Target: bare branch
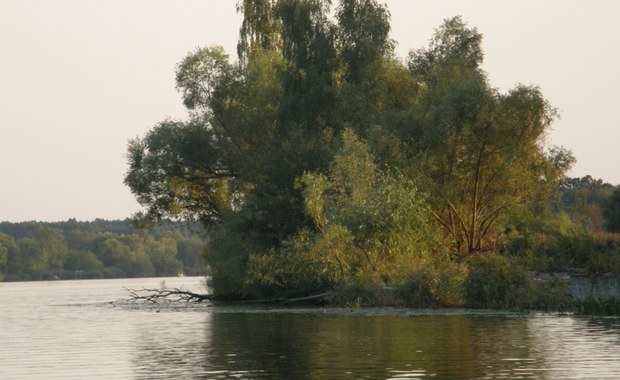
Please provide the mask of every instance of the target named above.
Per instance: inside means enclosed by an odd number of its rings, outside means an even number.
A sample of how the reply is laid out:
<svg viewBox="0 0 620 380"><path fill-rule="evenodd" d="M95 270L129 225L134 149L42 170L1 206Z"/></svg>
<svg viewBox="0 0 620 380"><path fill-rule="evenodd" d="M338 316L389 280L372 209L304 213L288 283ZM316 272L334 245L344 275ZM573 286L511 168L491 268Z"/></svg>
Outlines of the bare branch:
<svg viewBox="0 0 620 380"><path fill-rule="evenodd" d="M209 294L201 294L176 288L148 289L150 288L132 289L124 289L129 293L130 301L137 302L147 302L156 303L160 301L175 301L196 302L209 301L214 299L214 296Z"/></svg>

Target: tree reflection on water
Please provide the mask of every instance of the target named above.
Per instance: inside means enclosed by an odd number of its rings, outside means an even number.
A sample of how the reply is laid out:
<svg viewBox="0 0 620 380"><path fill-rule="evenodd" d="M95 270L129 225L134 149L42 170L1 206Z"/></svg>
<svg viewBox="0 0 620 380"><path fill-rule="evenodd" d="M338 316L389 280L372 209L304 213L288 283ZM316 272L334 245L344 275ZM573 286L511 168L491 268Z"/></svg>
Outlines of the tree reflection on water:
<svg viewBox="0 0 620 380"><path fill-rule="evenodd" d="M550 364L549 353L540 347L547 343L540 340L541 331L550 328L544 321L562 322L573 318L509 315L487 315L466 313L405 315L398 311L381 313L334 310L321 310L229 308L214 307L201 314L203 320L202 324L185 323L182 317L187 313L166 312L171 318L156 333L148 329L141 331L138 340L138 353L135 362L139 375L145 378L171 378L190 374L194 378L293 378L297 379L334 378L481 378L509 378L517 376L524 378L544 378L558 366Z"/></svg>

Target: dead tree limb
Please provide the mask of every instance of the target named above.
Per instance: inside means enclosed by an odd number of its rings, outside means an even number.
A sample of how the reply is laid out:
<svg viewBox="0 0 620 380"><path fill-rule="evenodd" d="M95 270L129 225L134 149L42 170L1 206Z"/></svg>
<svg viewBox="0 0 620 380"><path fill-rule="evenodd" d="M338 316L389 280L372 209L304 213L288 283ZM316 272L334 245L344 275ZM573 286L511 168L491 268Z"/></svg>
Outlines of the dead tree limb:
<svg viewBox="0 0 620 380"><path fill-rule="evenodd" d="M243 299L236 295L232 295L216 296L212 294L202 294L176 288L152 288L130 289L125 289L129 294L129 301L134 302L147 302L154 303L166 301L171 302L192 302L215 301L224 301L242 304L269 304L292 305L305 305L325 303L328 297L334 294L330 291L312 295L300 297L262 299Z"/></svg>
<svg viewBox="0 0 620 380"><path fill-rule="evenodd" d="M176 288L148 289L150 288L132 289L127 289L130 297L130 301L139 302L148 302L155 303L161 301L175 301L196 302L209 301L214 299L214 296L210 294L202 294Z"/></svg>

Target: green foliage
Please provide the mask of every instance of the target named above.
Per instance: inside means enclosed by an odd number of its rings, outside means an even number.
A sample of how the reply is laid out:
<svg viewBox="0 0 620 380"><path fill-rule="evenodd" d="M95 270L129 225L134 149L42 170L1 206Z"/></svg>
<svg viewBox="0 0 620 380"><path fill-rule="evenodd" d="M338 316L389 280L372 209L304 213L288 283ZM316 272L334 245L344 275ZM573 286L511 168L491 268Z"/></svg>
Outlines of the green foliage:
<svg viewBox="0 0 620 380"><path fill-rule="evenodd" d="M317 132L327 127L330 120L335 98L335 75L339 64L336 50L334 45L336 28L328 19L330 1L320 0L283 0L278 2L276 12L281 21L282 55L287 65L282 77L284 93L281 99L279 123L280 131L284 136L293 128Z"/></svg>
<svg viewBox="0 0 620 380"><path fill-rule="evenodd" d="M425 196L419 192L412 181L394 177L388 173L379 171L375 164L366 144L350 130L345 130L342 136L343 146L335 156L327 177L315 174L307 174L298 181L304 188L303 194L307 213L312 217L320 233L326 234L328 226L344 227L352 237L352 259L350 263L355 269L388 277L406 269L411 264L429 257L436 237Z"/></svg>
<svg viewBox="0 0 620 380"><path fill-rule="evenodd" d="M66 262L64 268L68 270L79 271L95 272L103 270L104 265L97 257L94 253L88 250L89 251L72 251L70 252Z"/></svg>
<svg viewBox="0 0 620 380"><path fill-rule="evenodd" d="M184 105L190 110L203 108L209 105L217 84L224 76L231 75L232 67L228 60L229 56L224 51L222 47L215 47L204 49L198 49L194 52L188 54L178 66L176 77L177 88L182 92Z"/></svg>
<svg viewBox="0 0 620 380"><path fill-rule="evenodd" d="M338 27L338 40L340 47L340 52L345 68L344 79L352 83L360 83L369 79L369 70L376 69L376 65L381 63L384 57L392 53L394 44L389 38L390 27L389 18L389 12L384 5L378 4L376 0L343 0L337 11Z"/></svg>
<svg viewBox="0 0 620 380"><path fill-rule="evenodd" d="M154 221L160 221L168 217L181 217L185 219L199 219L206 225L212 225L229 206L226 179L229 172L224 168L218 168L216 149L212 144L213 133L200 124L166 121L158 125L143 139L138 138L130 142L128 152L130 167L125 182L137 196L140 203L150 205L144 218Z"/></svg>
<svg viewBox="0 0 620 380"><path fill-rule="evenodd" d="M501 250L503 254L517 258L522 263L533 270L543 272L584 270L592 274L620 271L620 235L611 233L594 233L586 231L573 222L566 214L561 214L556 217L547 219L543 225L530 224L528 229L523 229L518 232L513 231L508 235L505 246Z"/></svg>
<svg viewBox="0 0 620 380"><path fill-rule="evenodd" d="M524 213L520 215L514 215L506 226L499 252L507 256L519 258L532 270L544 272L563 269L555 263L557 258L563 255L557 244L561 241L568 241L584 234L582 229L565 213L561 213L554 215L544 214L543 216ZM567 267L574 267L580 265L572 264ZM569 257L564 257L568 262Z"/></svg>
<svg viewBox="0 0 620 380"><path fill-rule="evenodd" d="M183 264L182 272L188 276L196 276L205 274L205 264L203 254L204 254L205 244L204 240L195 237L193 238L184 238L180 240L176 240L177 259Z"/></svg>
<svg viewBox="0 0 620 380"><path fill-rule="evenodd" d="M476 253L494 249L497 235L509 214L520 208L534 209L546 206L546 200L566 169L553 160L542 151L544 137L556 113L536 87L521 85L503 95L489 86L486 74L479 67L482 60L481 35L474 29L468 29L459 17L448 20L437 30L429 48L410 54L409 67L414 75L419 76L424 88L419 104L409 117L412 128L403 131L403 137L414 138L411 155L417 156L414 162L423 175L422 186L432 196L430 201L437 219L452 238L457 255L460 259Z"/></svg>
<svg viewBox="0 0 620 380"><path fill-rule="evenodd" d="M12 278L19 278L19 275L25 271L25 261L23 256L21 255L17 241L11 236L5 233L0 232L0 255L4 257L2 261L4 264L0 266L3 277L8 280Z"/></svg>
<svg viewBox="0 0 620 380"><path fill-rule="evenodd" d="M514 265L506 258L495 254L487 254L473 257L469 262L469 273L464 283L466 306L477 308L501 308L505 309L524 308L531 308L536 292L533 280L524 269Z"/></svg>
<svg viewBox="0 0 620 380"><path fill-rule="evenodd" d="M543 279L542 283L537 285L536 292L531 307L538 310L567 311L573 310L573 300L570 288L570 280L563 279L556 275L553 274Z"/></svg>
<svg viewBox="0 0 620 380"><path fill-rule="evenodd" d="M607 231L612 232L620 233L620 185L614 189L612 194L605 201L603 207L603 214L605 218L605 227Z"/></svg>
<svg viewBox="0 0 620 380"><path fill-rule="evenodd" d="M620 299L600 299L590 298L582 301L575 301L574 304L575 313L579 315L610 316L620 316Z"/></svg>
<svg viewBox="0 0 620 380"><path fill-rule="evenodd" d="M464 304L463 291L464 282L467 276L467 269L465 265L443 260L432 264L420 267L411 274L407 280L404 286L402 295L405 300L407 305L415 307L451 307L460 306Z"/></svg>
<svg viewBox="0 0 620 380"><path fill-rule="evenodd" d="M248 282L262 290L262 294L312 293L324 289L332 289L348 280L351 274L351 268L350 251L352 238L348 230L339 226L329 226L322 235L312 235L307 231L302 231L290 241L285 241L277 251L269 251L265 254L260 255L254 254L250 256L249 265Z"/></svg>
<svg viewBox="0 0 620 380"><path fill-rule="evenodd" d="M304 229L290 239L281 242L280 247L250 255L248 265L248 284L275 292L294 291L311 292L321 289L346 288L362 278L375 283L395 282L408 272L412 264L420 263L431 255L434 236L429 210L423 195L419 193L411 181L395 178L377 169L367 145L350 130L345 130L342 135L342 147L335 155L327 176L316 173L307 173L298 179L297 186L301 188L306 215L314 221L314 229Z"/></svg>
<svg viewBox="0 0 620 380"><path fill-rule="evenodd" d="M418 75L428 78L432 76L445 75L442 73L437 73L437 69L449 67L453 69L476 70L482 62L483 58L483 53L481 48L482 36L475 28L469 29L460 16L446 19L440 28L436 29L428 48L411 51L409 57L409 66L412 71Z"/></svg>
<svg viewBox="0 0 620 380"><path fill-rule="evenodd" d="M556 208L558 212L566 213L573 221L589 231L596 232L602 232L606 226L606 219L610 219L605 214L606 210L606 206L613 192L613 186L604 182L600 179L595 179L590 176L585 176L580 178L565 178L560 183L560 194Z"/></svg>
<svg viewBox="0 0 620 380"><path fill-rule="evenodd" d="M0 224L0 274L6 281L68 279L119 277L171 276L184 272L189 275L205 274L205 268L201 256L206 242L198 236L199 231L195 227L167 224L158 225L148 230L137 230L127 221L109 221L79 222L71 220L66 222L53 223L31 222L15 224L5 222Z"/></svg>
<svg viewBox="0 0 620 380"><path fill-rule="evenodd" d="M241 217L229 215L224 217L223 222L218 226L212 229L209 238L209 243L205 253L205 260L208 264L210 269L210 276L208 280L208 285L210 289L221 294L245 296L247 292L245 289L247 262L250 254L248 243L252 239L245 233L246 227Z"/></svg>
<svg viewBox="0 0 620 380"><path fill-rule="evenodd" d="M183 265L181 261L177 259L177 242L173 237L167 236L157 241L153 239L148 239L145 243L145 253L149 258L153 265L155 273L166 276L173 276L181 272Z"/></svg>
<svg viewBox="0 0 620 380"><path fill-rule="evenodd" d="M240 29L237 50L238 56L240 60L248 60L256 52L260 50L266 51L273 50L277 50L280 46L279 32L280 28L279 20L275 16L276 0L245 0L237 2L237 11L243 14L244 18Z"/></svg>
<svg viewBox="0 0 620 380"><path fill-rule="evenodd" d="M3 274L6 273L8 268L15 265L14 261L16 257L17 246L15 240L10 236L4 233L0 232L0 281L2 281Z"/></svg>
<svg viewBox="0 0 620 380"><path fill-rule="evenodd" d="M481 305L525 306L526 300L512 294L515 282L529 278L513 268L508 268L492 253L501 247L523 257L534 257L539 233L528 224L545 213L562 177L573 161L571 153L560 148L545 151L544 136L557 115L537 87L520 85L504 94L491 87L482 66L482 35L459 17L448 19L437 29L428 47L410 52L407 64L394 56L394 42L389 39L389 10L375 0L341 0L333 10L331 0L238 1L237 9L244 15L239 35L238 62L232 62L221 47L199 48L185 56L177 68L176 83L190 116L188 121L163 121L144 137L132 140L128 146L129 169L124 180L144 208L143 221L178 219L200 220L211 232L206 258L212 270L210 285L215 293L244 297L306 294L333 288L345 293L346 304L359 304L370 299L388 303L387 288L408 283L406 297L411 304L454 305L462 304L461 283L469 284L469 303ZM153 271L167 271L179 264L171 243L162 241L156 250L147 243L126 253L129 242L118 237L116 243L105 238L100 245L102 264L127 272L149 269L136 266L149 256ZM461 264L478 255L491 257L489 264L474 258L467 282ZM488 279L502 285L492 289L482 282L496 270L500 273ZM133 257L128 264L117 257Z"/></svg>

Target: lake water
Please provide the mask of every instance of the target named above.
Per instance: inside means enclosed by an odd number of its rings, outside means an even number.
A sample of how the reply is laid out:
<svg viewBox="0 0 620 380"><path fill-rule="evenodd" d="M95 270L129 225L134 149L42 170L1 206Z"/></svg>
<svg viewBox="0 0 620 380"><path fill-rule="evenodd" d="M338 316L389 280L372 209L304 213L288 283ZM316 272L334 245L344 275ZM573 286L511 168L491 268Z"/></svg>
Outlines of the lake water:
<svg viewBox="0 0 620 380"><path fill-rule="evenodd" d="M115 301L127 297L126 288L159 288L163 279L168 287L183 287L190 290L201 290L201 278L96 280L11 283L0 283L0 379L277 379L483 379L506 378L545 379L620 379L620 318L584 318L538 314L525 315L461 310L440 311L403 309L314 309L196 305L143 307Z"/></svg>

